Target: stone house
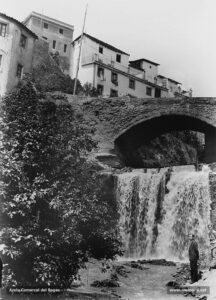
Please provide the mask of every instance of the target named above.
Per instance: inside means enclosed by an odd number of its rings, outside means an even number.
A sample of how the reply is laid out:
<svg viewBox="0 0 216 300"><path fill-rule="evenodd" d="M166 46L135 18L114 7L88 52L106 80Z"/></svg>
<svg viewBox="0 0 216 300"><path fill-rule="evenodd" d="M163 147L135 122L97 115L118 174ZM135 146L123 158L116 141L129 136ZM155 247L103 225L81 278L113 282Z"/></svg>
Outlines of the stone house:
<svg viewBox="0 0 216 300"><path fill-rule="evenodd" d="M19 81L25 73L30 73L32 68L33 53L34 49L35 40L37 39L37 35L17 20L2 13L0 13L0 96L4 95L17 85Z"/></svg>
<svg viewBox="0 0 216 300"><path fill-rule="evenodd" d="M129 62L129 57L130 55L123 51L88 34L84 33L80 63L79 68L79 73L78 77L82 84L89 83L98 90L99 94L105 97L114 97L128 95L136 97L156 98L168 96L168 90L166 87L160 86L156 83L155 78L157 75L157 70L158 64L144 59ZM70 75L73 79L75 77L78 60L81 37L81 35L72 42L72 51Z"/></svg>
<svg viewBox="0 0 216 300"><path fill-rule="evenodd" d="M59 64L63 72L67 74L69 73L70 64L71 50L71 45L73 38L74 26L52 18L36 12L31 12L29 16L23 21L23 24L36 34L38 35L38 37L46 41L49 45L49 52L54 55L58 55Z"/></svg>

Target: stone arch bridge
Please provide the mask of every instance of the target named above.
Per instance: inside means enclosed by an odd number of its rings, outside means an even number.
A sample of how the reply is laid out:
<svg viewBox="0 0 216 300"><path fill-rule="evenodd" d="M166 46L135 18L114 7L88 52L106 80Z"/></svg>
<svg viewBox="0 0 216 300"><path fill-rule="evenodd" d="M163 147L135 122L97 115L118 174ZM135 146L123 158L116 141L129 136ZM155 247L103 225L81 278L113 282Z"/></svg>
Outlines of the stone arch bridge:
<svg viewBox="0 0 216 300"><path fill-rule="evenodd" d="M103 160L118 164L116 157L117 150L124 151L138 146L144 141L174 130L191 130L201 132L205 134L205 162L208 163L216 162L216 98L190 98L180 99L176 98L146 99L124 98L111 98L105 99L101 98L81 99L74 99L72 96L71 102L75 105L80 107L83 112L88 123L96 126L96 131L95 136L98 141L99 148L97 154L97 158Z"/></svg>

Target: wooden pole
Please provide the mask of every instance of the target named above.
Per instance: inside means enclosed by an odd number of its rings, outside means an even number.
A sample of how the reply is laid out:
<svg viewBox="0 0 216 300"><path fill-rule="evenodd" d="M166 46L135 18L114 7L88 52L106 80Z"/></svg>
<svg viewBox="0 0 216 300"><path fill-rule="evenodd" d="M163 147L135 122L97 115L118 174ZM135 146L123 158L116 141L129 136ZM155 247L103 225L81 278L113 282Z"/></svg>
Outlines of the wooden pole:
<svg viewBox="0 0 216 300"><path fill-rule="evenodd" d="M74 85L73 95L75 95L76 91L77 83L78 74L79 70L79 66L80 62L81 54L82 45L84 33L85 26L87 11L88 5L87 3L86 7L84 19L83 25L82 32L80 40L80 45L78 59L76 73Z"/></svg>

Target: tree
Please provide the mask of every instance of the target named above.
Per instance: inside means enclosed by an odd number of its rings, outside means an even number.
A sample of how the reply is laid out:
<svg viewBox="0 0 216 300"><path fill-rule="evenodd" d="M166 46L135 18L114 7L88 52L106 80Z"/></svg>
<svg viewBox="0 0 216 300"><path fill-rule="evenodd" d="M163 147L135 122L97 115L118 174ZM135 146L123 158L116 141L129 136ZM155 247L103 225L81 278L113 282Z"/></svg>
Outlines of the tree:
<svg viewBox="0 0 216 300"><path fill-rule="evenodd" d="M118 215L117 203L112 199L107 199L103 194L100 187L103 183L98 166L88 159L88 155L96 146L92 136L94 129L85 124L82 114L75 112L64 96L59 96L57 100L48 100L38 95L31 83L28 79L19 88L4 99L1 108L1 152L0 156L1 178L1 211L2 241L6 246L3 259L9 266L8 271L12 276L11 281L22 284L57 284L63 286L68 286L76 276L79 269L87 261L90 256L97 258L112 258L121 253L119 238L117 229ZM95 243L100 244L100 251L95 247Z"/></svg>
<svg viewBox="0 0 216 300"><path fill-rule="evenodd" d="M94 87L93 87L91 83L87 82L83 85L83 92L85 96L94 97L98 97L99 95L99 94L98 90Z"/></svg>

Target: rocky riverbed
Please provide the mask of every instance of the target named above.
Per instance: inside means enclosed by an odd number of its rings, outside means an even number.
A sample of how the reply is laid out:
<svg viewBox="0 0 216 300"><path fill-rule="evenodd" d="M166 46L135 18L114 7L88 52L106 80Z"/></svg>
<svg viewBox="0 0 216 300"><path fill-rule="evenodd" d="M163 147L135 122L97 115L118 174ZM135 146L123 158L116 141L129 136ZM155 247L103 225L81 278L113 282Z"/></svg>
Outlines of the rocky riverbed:
<svg viewBox="0 0 216 300"><path fill-rule="evenodd" d="M188 282L189 278L189 270L187 264L177 264L171 261L152 259L154 260L138 260L130 261L124 260L112 263L102 267L98 262L94 261L90 262L87 266L87 269L80 272L80 280L78 290L87 290L91 292L101 292L120 299L132 300L171 299L169 300L180 299L178 300L186 299L184 295L173 295L167 293L168 283L173 282L177 282L180 284L184 284ZM194 299L189 293L187 299Z"/></svg>
<svg viewBox="0 0 216 300"><path fill-rule="evenodd" d="M198 295L189 291L179 294L168 293L168 289L171 288L178 289L180 285L190 287L190 274L189 265L186 263L177 263L163 259L156 259L146 260L142 260L124 260L112 262L108 262L104 264L96 260L92 260L86 265L86 269L79 270L80 279L75 282L68 293L54 295L3 295L3 299L8 300L48 300L52 299L65 300L73 299L82 300L88 300L93 299L102 300L111 299L134 300L154 300L158 299L162 300L169 299L167 300L207 299L205 295ZM206 276L203 277L197 285L205 285L205 281Z"/></svg>

